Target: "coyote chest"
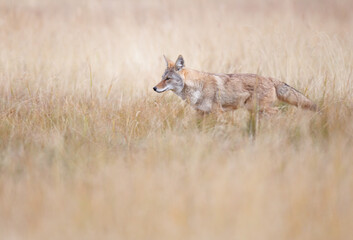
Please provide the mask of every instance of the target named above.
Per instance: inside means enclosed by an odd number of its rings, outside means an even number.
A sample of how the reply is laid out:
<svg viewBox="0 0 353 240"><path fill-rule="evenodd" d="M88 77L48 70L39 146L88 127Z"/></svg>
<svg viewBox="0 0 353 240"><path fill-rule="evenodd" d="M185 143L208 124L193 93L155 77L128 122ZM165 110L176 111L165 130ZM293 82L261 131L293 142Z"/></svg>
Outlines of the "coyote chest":
<svg viewBox="0 0 353 240"><path fill-rule="evenodd" d="M193 90L190 90L187 94L187 95L182 96L182 99L187 101L192 105L196 107L201 103L202 103L203 98L201 90L197 89Z"/></svg>
<svg viewBox="0 0 353 240"><path fill-rule="evenodd" d="M198 110L207 112L211 111L212 107L212 101L209 100L207 96L204 92L202 88L202 86L195 87L191 87L187 85L185 85L183 89L184 90L179 93L175 92L177 95L190 104L190 105Z"/></svg>

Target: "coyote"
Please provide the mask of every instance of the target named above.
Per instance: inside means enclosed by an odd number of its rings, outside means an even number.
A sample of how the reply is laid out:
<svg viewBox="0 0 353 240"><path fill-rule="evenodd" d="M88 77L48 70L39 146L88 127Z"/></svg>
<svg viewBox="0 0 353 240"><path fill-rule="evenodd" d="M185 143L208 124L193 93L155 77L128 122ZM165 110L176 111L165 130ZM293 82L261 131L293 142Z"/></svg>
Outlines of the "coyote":
<svg viewBox="0 0 353 240"><path fill-rule="evenodd" d="M156 85L153 90L160 93L170 90L193 106L198 112L203 113L232 110L240 108L245 108L251 112L257 111L261 114L274 114L278 110L272 105L278 100L306 109L317 111L318 109L317 105L310 100L297 90L283 82L270 77L264 77L254 74L219 74L203 72L186 68L183 57L180 54L175 63L164 56L167 67L162 77L161 82Z"/></svg>

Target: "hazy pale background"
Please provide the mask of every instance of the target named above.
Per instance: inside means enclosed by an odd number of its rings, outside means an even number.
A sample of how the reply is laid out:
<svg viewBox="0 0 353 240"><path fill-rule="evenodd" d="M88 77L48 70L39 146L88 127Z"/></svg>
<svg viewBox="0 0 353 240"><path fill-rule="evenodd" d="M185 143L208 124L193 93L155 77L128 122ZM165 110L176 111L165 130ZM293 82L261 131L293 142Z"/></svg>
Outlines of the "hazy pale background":
<svg viewBox="0 0 353 240"><path fill-rule="evenodd" d="M353 235L353 115L353 0L303 0L234 0L126 1L90 0L0 0L0 239L257 239L350 239ZM157 94L151 89L160 79L165 67L163 53L173 59L182 53L188 67L211 72L250 72L281 79L303 92L320 105L324 111L319 114L281 105L281 112L272 118L262 120L254 142L249 136L249 116L243 110L199 119L192 109L171 93Z"/></svg>

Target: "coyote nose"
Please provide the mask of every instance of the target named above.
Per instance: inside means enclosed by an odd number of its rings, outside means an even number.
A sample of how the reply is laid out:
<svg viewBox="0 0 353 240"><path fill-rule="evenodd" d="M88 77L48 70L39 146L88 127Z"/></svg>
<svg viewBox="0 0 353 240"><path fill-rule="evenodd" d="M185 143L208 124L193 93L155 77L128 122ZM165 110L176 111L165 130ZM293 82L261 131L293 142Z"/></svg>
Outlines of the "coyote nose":
<svg viewBox="0 0 353 240"><path fill-rule="evenodd" d="M156 91L157 91L157 87L153 87L153 90Z"/></svg>

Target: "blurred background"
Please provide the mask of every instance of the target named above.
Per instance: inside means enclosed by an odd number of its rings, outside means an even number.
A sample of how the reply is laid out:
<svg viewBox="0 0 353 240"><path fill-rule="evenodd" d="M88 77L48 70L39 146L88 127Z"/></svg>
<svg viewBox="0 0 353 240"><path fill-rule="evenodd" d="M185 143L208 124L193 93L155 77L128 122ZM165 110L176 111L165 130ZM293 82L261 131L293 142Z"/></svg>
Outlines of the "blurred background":
<svg viewBox="0 0 353 240"><path fill-rule="evenodd" d="M49 91L54 85L64 91L87 91L90 86L90 72L93 77L93 90L107 92L112 85L111 95L132 88L137 95L146 94L154 83L158 81L164 69L163 54L173 59L180 54L184 55L187 66L211 72L256 72L269 76L274 76L303 87L315 88L322 86L323 78L341 74L348 74L345 68L351 58L352 40L352 0L343 0L279 1L275 0L255 1L236 0L206 1L164 1L160 0L138 1L98 1L94 0L82 1L27 0L11 1L5 0L0 3L1 44L2 52L0 56L3 78L2 83L7 92L11 81L13 85L17 85L14 81L25 83L34 90L40 88ZM306 84L315 74L315 83ZM321 95L313 90L312 94Z"/></svg>

